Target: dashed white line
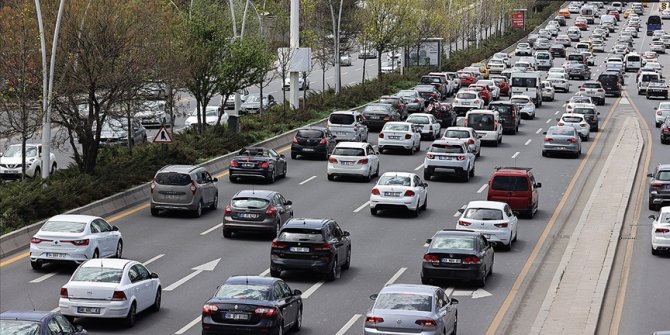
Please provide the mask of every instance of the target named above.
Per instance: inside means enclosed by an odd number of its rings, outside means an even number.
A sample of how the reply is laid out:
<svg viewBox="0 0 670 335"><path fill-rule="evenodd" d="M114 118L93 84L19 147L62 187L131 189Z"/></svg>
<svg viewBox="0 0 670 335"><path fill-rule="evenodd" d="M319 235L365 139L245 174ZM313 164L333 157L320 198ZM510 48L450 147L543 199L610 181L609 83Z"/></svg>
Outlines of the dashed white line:
<svg viewBox="0 0 670 335"><path fill-rule="evenodd" d="M49 273L39 277L35 279L30 281L30 283L39 283L55 275L56 274L54 271L53 273Z"/></svg>
<svg viewBox="0 0 670 335"><path fill-rule="evenodd" d="M223 225L223 223L220 223L200 233L200 235L205 235L217 229L222 227Z"/></svg>
<svg viewBox="0 0 670 335"><path fill-rule="evenodd" d="M478 193L482 193L488 186L488 184L483 184L479 189L477 192Z"/></svg>
<svg viewBox="0 0 670 335"><path fill-rule="evenodd" d="M386 282L385 286L388 285L393 284L407 269L406 267L402 267Z"/></svg>
<svg viewBox="0 0 670 335"><path fill-rule="evenodd" d="M362 315L363 314L356 314L352 316L352 318L335 334L338 335L344 335L358 320Z"/></svg>
<svg viewBox="0 0 670 335"><path fill-rule="evenodd" d="M568 104L565 103L561 106L564 107ZM557 110L556 115L558 112Z"/></svg>
<svg viewBox="0 0 670 335"><path fill-rule="evenodd" d="M462 214L458 211L454 213L453 216L454 217L458 217Z"/></svg>
<svg viewBox="0 0 670 335"><path fill-rule="evenodd" d="M197 323L201 322L201 316L198 316L193 320L180 329L176 332L173 334L178 335L179 335L183 334L189 330L190 328L194 327Z"/></svg>
<svg viewBox="0 0 670 335"><path fill-rule="evenodd" d="M557 115L561 112L559 111L557 111L556 110L555 115Z"/></svg>
<svg viewBox="0 0 670 335"><path fill-rule="evenodd" d="M261 277L263 277L267 275L268 273L269 275L270 269L271 268L267 268L267 269L258 275Z"/></svg>
<svg viewBox="0 0 670 335"><path fill-rule="evenodd" d="M530 142L531 144L532 139L528 139L525 143L526 144L523 144L527 146Z"/></svg>
<svg viewBox="0 0 670 335"><path fill-rule="evenodd" d="M540 134L538 133L542 132L543 128L539 128L536 132L536 134Z"/></svg>
<svg viewBox="0 0 670 335"><path fill-rule="evenodd" d="M59 311L60 311L60 307L57 307L53 309L50 311L55 313Z"/></svg>
<svg viewBox="0 0 670 335"><path fill-rule="evenodd" d="M145 265L145 266L163 257L164 255L165 254L160 254L144 262L143 265Z"/></svg>
<svg viewBox="0 0 670 335"><path fill-rule="evenodd" d="M360 211L366 207L369 206L370 202L371 201L367 201L367 202L355 209L353 212L356 213Z"/></svg>
<svg viewBox="0 0 670 335"><path fill-rule="evenodd" d="M546 123L550 123L552 121L551 117L550 119L547 119Z"/></svg>
<svg viewBox="0 0 670 335"><path fill-rule="evenodd" d="M320 287L326 282L324 281L319 281L313 285L308 289L304 292L303 292L301 296L303 299L307 299L308 298Z"/></svg>
<svg viewBox="0 0 670 335"><path fill-rule="evenodd" d="M516 158L520 153L521 152L514 152L516 153L512 155L512 158Z"/></svg>
<svg viewBox="0 0 670 335"><path fill-rule="evenodd" d="M317 176L314 175L299 183L299 185L303 185L312 180L316 178Z"/></svg>
<svg viewBox="0 0 670 335"><path fill-rule="evenodd" d="M413 170L416 171L417 171L424 167L425 164L422 164L420 165Z"/></svg>

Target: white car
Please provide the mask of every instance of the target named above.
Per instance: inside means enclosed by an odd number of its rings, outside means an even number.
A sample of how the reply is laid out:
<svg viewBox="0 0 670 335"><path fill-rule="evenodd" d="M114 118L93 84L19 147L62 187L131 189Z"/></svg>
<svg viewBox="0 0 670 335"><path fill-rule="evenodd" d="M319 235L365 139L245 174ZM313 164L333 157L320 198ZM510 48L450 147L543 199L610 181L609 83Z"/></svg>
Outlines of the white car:
<svg viewBox="0 0 670 335"><path fill-rule="evenodd" d="M441 139L433 142L429 148L424 161L424 179L428 180L437 173L450 172L461 178L464 181L469 181L471 177L474 177L475 171L475 156L471 151L467 143L463 140L447 140Z"/></svg>
<svg viewBox="0 0 670 335"><path fill-rule="evenodd" d="M379 153L371 144L363 142L341 142L336 145L328 159L327 170L327 178L331 181L340 176L349 176L362 177L369 181L375 176L379 175L380 166L379 161Z"/></svg>
<svg viewBox="0 0 670 335"><path fill-rule="evenodd" d="M568 35L559 35L555 38L555 42L563 45L567 48L571 46L571 43L572 41Z"/></svg>
<svg viewBox="0 0 670 335"><path fill-rule="evenodd" d="M405 121L413 124L420 129L420 133L422 138L427 138L431 140L434 140L440 137L441 130L441 126L440 122L436 119L434 115L425 113L414 113L409 116Z"/></svg>
<svg viewBox="0 0 670 335"><path fill-rule="evenodd" d="M516 48L514 52L516 56L528 55L532 55L533 50L532 50L531 46L527 43L518 43Z"/></svg>
<svg viewBox="0 0 670 335"><path fill-rule="evenodd" d="M123 249L123 238L117 227L111 225L100 217L85 215L57 215L47 220L30 241L30 262L33 269L39 270L45 262L83 262L92 258L113 257L121 258Z"/></svg>
<svg viewBox="0 0 670 335"><path fill-rule="evenodd" d="M300 73L298 79L298 90L309 90L310 86L310 82L309 77L304 78L303 73ZM284 91L290 90L290 76L287 75L287 76L284 81L284 85L282 86L282 90L286 90Z"/></svg>
<svg viewBox="0 0 670 335"><path fill-rule="evenodd" d="M558 123L557 126L572 126L579 134L583 142L584 141L588 141L590 134L590 126L585 118L585 116L581 114L569 113L564 113L561 117L557 119Z"/></svg>
<svg viewBox="0 0 670 335"><path fill-rule="evenodd" d="M566 80L568 75L566 69L562 67L553 67L549 69L547 73L548 77L554 75L558 73L559 74L563 75L563 79L564 77Z"/></svg>
<svg viewBox="0 0 670 335"><path fill-rule="evenodd" d="M542 94L542 96L543 100L548 101L554 101L555 97L555 90L551 81L546 80L541 82Z"/></svg>
<svg viewBox="0 0 670 335"><path fill-rule="evenodd" d="M525 95L513 95L510 99L511 102L516 104L522 117L529 119L534 119L536 112L536 107L532 100L529 96Z"/></svg>
<svg viewBox="0 0 670 335"><path fill-rule="evenodd" d="M378 147L380 152L383 153L387 149L401 149L406 150L412 154L420 150L421 134L418 129L414 124L406 122L387 122L378 135Z"/></svg>
<svg viewBox="0 0 670 335"><path fill-rule="evenodd" d="M217 124L219 113L219 106L207 106L204 115L204 120L202 110L201 113L201 122L202 122L210 126ZM190 113L188 118L185 121L185 127L189 128L197 126L198 123L197 110L195 110ZM219 123L220 124L226 124L229 117L227 112L223 111L223 114Z"/></svg>
<svg viewBox="0 0 670 335"><path fill-rule="evenodd" d="M395 71L398 71L400 67L396 65L395 67L392 62L384 61L381 65L381 72L384 73L391 73Z"/></svg>
<svg viewBox="0 0 670 335"><path fill-rule="evenodd" d="M492 59L498 59L503 60L503 61L507 68L509 68L511 65L510 57L507 53L501 52L497 53L495 53L492 57Z"/></svg>
<svg viewBox="0 0 670 335"><path fill-rule="evenodd" d="M664 20L670 20L670 9L666 9L662 11L660 17Z"/></svg>
<svg viewBox="0 0 670 335"><path fill-rule="evenodd" d="M670 117L670 102L661 102L657 108L654 108L655 112L655 125L658 129L662 125L666 118L666 117Z"/></svg>
<svg viewBox="0 0 670 335"><path fill-rule="evenodd" d="M652 41L650 45L650 50L658 53L662 53L665 54L665 44L661 41Z"/></svg>
<svg viewBox="0 0 670 335"><path fill-rule="evenodd" d="M481 233L491 244L503 246L506 250L510 250L513 243L517 240L518 230L518 220L507 203L495 201L470 201L466 207L462 212L457 224L456 229L461 230L470 230Z"/></svg>
<svg viewBox="0 0 670 335"><path fill-rule="evenodd" d="M493 58L488 61L487 66L488 71L489 69L489 73L499 74L507 68L507 66L504 61L505 60Z"/></svg>
<svg viewBox="0 0 670 335"><path fill-rule="evenodd" d="M7 148L0 156L0 179L20 179L22 171L22 144L14 144L7 147ZM42 144L26 144L25 148L26 152L25 161L26 165L25 174L28 177L40 178L42 169ZM50 151L51 173L55 172L57 168L56 158L54 153Z"/></svg>
<svg viewBox="0 0 670 335"><path fill-rule="evenodd" d="M135 324L137 314L145 310L150 310L156 312L160 309L162 297L161 284L157 274L151 272L142 264L136 261L125 259L93 259L87 261L79 266L70 279L60 290L59 308L63 315L71 317L98 318L121 318L124 326L131 327Z"/></svg>
<svg viewBox="0 0 670 335"><path fill-rule="evenodd" d="M369 204L372 215L377 215L379 210L394 209L396 208L409 210L411 215L415 217L418 216L420 211L426 209L427 205L427 185L417 174L405 172L386 172L381 176L371 192Z"/></svg>
<svg viewBox="0 0 670 335"><path fill-rule="evenodd" d="M651 249L653 255L658 255L661 250L670 251L670 206L666 206L661 208L657 219L653 214L648 217L653 220L652 224L651 235Z"/></svg>
<svg viewBox="0 0 670 335"><path fill-rule="evenodd" d="M592 100L591 97L578 95L575 95L568 100L565 107L565 113L572 113L576 105L583 104L591 104L595 105Z"/></svg>
<svg viewBox="0 0 670 335"><path fill-rule="evenodd" d="M480 109L484 108L484 101L480 96L478 92L465 88L460 90L456 95L452 102L453 109L459 114L465 114L464 112L471 109Z"/></svg>
<svg viewBox="0 0 670 335"><path fill-rule="evenodd" d="M447 140L464 140L469 147L470 151L477 157L479 157L481 153L481 138L476 132L473 128L469 127L461 126L447 128L442 137L442 139Z"/></svg>
<svg viewBox="0 0 670 335"><path fill-rule="evenodd" d="M344 53L340 55L340 65L343 66L351 66L352 64L352 58L350 54L348 53Z"/></svg>
<svg viewBox="0 0 670 335"><path fill-rule="evenodd" d="M557 77L548 77L547 79L552 85L553 86L555 91L560 91L565 93L569 92L570 88L570 85L569 80L563 78Z"/></svg>

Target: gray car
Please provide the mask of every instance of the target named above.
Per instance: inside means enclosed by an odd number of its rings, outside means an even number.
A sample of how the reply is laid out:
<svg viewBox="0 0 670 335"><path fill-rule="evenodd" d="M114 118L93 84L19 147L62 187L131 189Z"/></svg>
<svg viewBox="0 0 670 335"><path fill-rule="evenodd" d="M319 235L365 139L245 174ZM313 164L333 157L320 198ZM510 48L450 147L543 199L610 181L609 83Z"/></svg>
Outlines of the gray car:
<svg viewBox="0 0 670 335"><path fill-rule="evenodd" d="M575 158L579 157L581 154L581 138L574 128L569 126L551 126L547 131L543 133L545 136L542 151L542 156L547 157L554 154L569 154Z"/></svg>
<svg viewBox="0 0 670 335"><path fill-rule="evenodd" d="M223 237L230 238L235 232L252 232L269 233L275 236L285 222L293 217L293 213L292 202L285 199L283 195L275 191L261 190L242 190L235 194L232 198L229 204L225 207L223 219Z"/></svg>
<svg viewBox="0 0 670 335"><path fill-rule="evenodd" d="M458 300L450 298L441 287L425 285L394 284L383 287L379 294L375 294L369 297L376 302L367 313L365 320L364 335L401 334L442 335L456 333L458 313L457 308Z"/></svg>
<svg viewBox="0 0 670 335"><path fill-rule="evenodd" d="M241 108L240 112L243 114L255 114L259 112L261 105L261 101L260 94L252 93L247 96L245 101L241 104ZM273 95L264 95L262 100L262 104L264 111L276 105L275 99Z"/></svg>
<svg viewBox="0 0 670 335"><path fill-rule="evenodd" d="M131 131L129 136L128 131L127 120L123 119L109 118L103 123L100 136L100 145L127 145L129 137L132 145L144 143L147 141L147 134L146 130L142 125L140 121L135 118L131 119Z"/></svg>
<svg viewBox="0 0 670 335"><path fill-rule="evenodd" d="M402 90L396 95L403 98L407 103L407 109L409 113L422 112L424 111L424 107L425 99L420 95L418 91L414 90Z"/></svg>
<svg viewBox="0 0 670 335"><path fill-rule="evenodd" d="M649 210L661 210L659 209L670 202L670 163L657 165L653 173L646 175L651 178L649 184Z"/></svg>
<svg viewBox="0 0 670 335"><path fill-rule="evenodd" d="M213 178L205 168L191 165L169 165L160 169L156 174L151 184L151 201L150 208L152 216L158 216L161 210L182 210L191 211L195 217L201 217L204 206L214 210L218 207L218 195L217 178Z"/></svg>

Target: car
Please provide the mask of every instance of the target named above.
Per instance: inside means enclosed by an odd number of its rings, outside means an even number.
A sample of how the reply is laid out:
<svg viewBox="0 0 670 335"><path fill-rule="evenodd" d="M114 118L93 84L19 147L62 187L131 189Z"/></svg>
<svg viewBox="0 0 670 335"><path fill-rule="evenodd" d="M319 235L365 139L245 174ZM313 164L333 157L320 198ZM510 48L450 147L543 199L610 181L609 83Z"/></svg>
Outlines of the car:
<svg viewBox="0 0 670 335"><path fill-rule="evenodd" d="M590 80L591 78L591 71L588 66L587 66L583 64L574 64L574 65L568 68L568 75L570 80L571 80L575 78L579 78L582 80Z"/></svg>
<svg viewBox="0 0 670 335"><path fill-rule="evenodd" d="M465 71L458 71L458 76L461 88L469 86L471 84L476 83L478 79L475 75L474 73Z"/></svg>
<svg viewBox="0 0 670 335"><path fill-rule="evenodd" d="M362 46L359 51L358 58L359 59L373 59L377 58L377 50L376 50L370 46Z"/></svg>
<svg viewBox="0 0 670 335"><path fill-rule="evenodd" d="M564 16L560 15L556 15L554 18L554 20L558 22L560 26L566 26L567 24L566 18Z"/></svg>
<svg viewBox="0 0 670 335"><path fill-rule="evenodd" d="M204 207L208 207L211 210L217 210L219 200L217 183L218 179L212 176L205 168L191 165L168 165L158 170L150 185L151 195L150 211L152 216L157 216L161 214L161 210L173 210L190 211L194 217L201 217Z"/></svg>
<svg viewBox="0 0 670 335"><path fill-rule="evenodd" d="M260 94L253 93L248 95L244 102L241 105L240 113L245 114L255 114L259 113L262 105L263 110L266 110L277 105L276 101L273 95L263 95L263 99L261 99Z"/></svg>
<svg viewBox="0 0 670 335"><path fill-rule="evenodd" d="M0 156L0 179L5 180L12 180L21 179L22 173L25 173L25 176L35 178L41 178L42 164L42 144L25 144L25 172L22 172L23 159L22 148L22 144L13 144L8 146ZM51 169L50 174L54 173L57 168L56 155L51 150L50 155Z"/></svg>
<svg viewBox="0 0 670 335"><path fill-rule="evenodd" d="M661 144L670 144L670 116L669 116L667 117L666 117L664 122L659 126L660 130L660 140Z"/></svg>
<svg viewBox="0 0 670 335"><path fill-rule="evenodd" d="M533 47L536 50L549 50L551 43L549 39L547 38L542 37L540 38L539 38L534 42Z"/></svg>
<svg viewBox="0 0 670 335"><path fill-rule="evenodd" d="M387 122L400 121L401 119L401 115L394 108L391 104L371 103L363 108L362 114L367 123L368 130L379 130L383 128Z"/></svg>
<svg viewBox="0 0 670 335"><path fill-rule="evenodd" d="M667 8L661 12L660 16L662 20L670 20L670 8Z"/></svg>
<svg viewBox="0 0 670 335"><path fill-rule="evenodd" d="M141 103L139 107L139 110L134 116L139 119L142 125L146 128L163 126L168 127L172 126L173 119L166 111L166 101L162 100L148 100ZM84 106L83 108L88 108L88 106Z"/></svg>
<svg viewBox="0 0 670 335"><path fill-rule="evenodd" d="M567 48L571 46L571 42L572 42L571 38L566 34L560 34L562 35L558 35L555 39L555 43L560 44L564 46L564 48Z"/></svg>
<svg viewBox="0 0 670 335"><path fill-rule="evenodd" d="M0 331L6 335L51 335L55 334L64 335L86 335L89 333L80 325L74 325L64 316L60 313L56 312L40 311L26 311L11 310L0 313Z"/></svg>
<svg viewBox="0 0 670 335"><path fill-rule="evenodd" d="M306 76L304 72L300 72L299 75L297 84L298 90L309 90L310 86L310 81L308 76ZM285 91L290 90L290 83L291 81L289 76L288 76L284 79L284 83L281 89Z"/></svg>
<svg viewBox="0 0 670 335"><path fill-rule="evenodd" d="M488 85L480 84L479 85L479 81L477 84L473 84L469 85L468 90L475 92L478 92L480 97L481 97L485 105L493 101L493 97L492 92L489 91Z"/></svg>
<svg viewBox="0 0 670 335"><path fill-rule="evenodd" d="M348 176L362 177L369 181L375 176L379 175L380 166L379 157L379 151L370 144L358 142L340 142L328 159L327 172L327 179L331 181L337 177Z"/></svg>
<svg viewBox="0 0 670 335"><path fill-rule="evenodd" d="M452 107L451 103L447 102L441 102L436 104L433 104L432 108L429 112L437 119L441 126L441 128L445 128L450 126L455 125L457 117L456 113Z"/></svg>
<svg viewBox="0 0 670 335"><path fill-rule="evenodd" d="M594 40L592 44L592 52L605 52L605 43L602 41L597 40L599 41Z"/></svg>
<svg viewBox="0 0 670 335"><path fill-rule="evenodd" d="M416 113L409 116L405 121L413 124L420 129L420 134L422 138L427 138L431 140L434 140L440 137L441 130L441 126L439 121L432 114L420 113Z"/></svg>
<svg viewBox="0 0 670 335"><path fill-rule="evenodd" d="M498 112L502 125L504 134L510 134L515 135L518 131L519 126L521 118L519 109L517 105L509 101L498 101L490 104L489 109L493 110Z"/></svg>
<svg viewBox="0 0 670 335"><path fill-rule="evenodd" d="M481 153L481 137L476 133L474 129L470 127L458 126L448 127L443 134L442 139L447 140L464 140L469 147L470 151L477 157L479 157Z"/></svg>
<svg viewBox="0 0 670 335"><path fill-rule="evenodd" d="M581 7L579 5L575 4L570 4L568 7L568 9L569 13L576 14L580 12Z"/></svg>
<svg viewBox="0 0 670 335"><path fill-rule="evenodd" d="M577 18L574 23L574 26L578 28L582 31L586 31L588 28L588 23L586 19L584 18Z"/></svg>
<svg viewBox="0 0 670 335"><path fill-rule="evenodd" d="M498 146L502 141L503 136L502 131L502 126L500 122L500 117L497 111L493 110L470 110L465 117L465 126L473 128L480 137L482 142L486 142L491 144L494 146Z"/></svg>
<svg viewBox="0 0 670 335"><path fill-rule="evenodd" d="M620 44L616 44L612 49L612 53L613 53L616 55L625 55L630 51L626 45Z"/></svg>
<svg viewBox="0 0 670 335"><path fill-rule="evenodd" d="M638 28L631 26L624 28L624 32L629 33L634 37L632 38L636 38L639 36L638 29Z"/></svg>
<svg viewBox="0 0 670 335"><path fill-rule="evenodd" d="M315 157L324 160L326 160L337 144L336 139L337 136L332 134L330 130L326 127L308 126L297 130L292 140L291 147L291 158L293 159L309 157Z"/></svg>
<svg viewBox="0 0 670 335"><path fill-rule="evenodd" d="M578 27L574 27L575 26L568 28L567 33L567 34L571 41L579 41L581 37L581 29Z"/></svg>
<svg viewBox="0 0 670 335"><path fill-rule="evenodd" d="M670 116L670 102L662 102L657 105L659 106L654 108L655 112L655 125L658 129L668 116L669 118Z"/></svg>
<svg viewBox="0 0 670 335"><path fill-rule="evenodd" d="M229 179L231 183L235 183L239 180L243 178L261 179L269 183L274 183L277 178L282 178L286 177L287 171L287 163L284 156L273 149L262 147L245 147L239 151L237 155L231 160L229 170Z"/></svg>
<svg viewBox="0 0 670 335"><path fill-rule="evenodd" d="M503 61L507 68L509 68L511 65L511 58L509 55L509 54L502 52L497 52L499 53L495 53L492 57L494 59L498 59L503 60Z"/></svg>
<svg viewBox="0 0 670 335"><path fill-rule="evenodd" d="M461 89L456 95L453 100L452 103L453 108L458 115L465 115L468 110L475 109L480 109L484 108L484 101L481 97L479 92L468 89Z"/></svg>
<svg viewBox="0 0 670 335"><path fill-rule="evenodd" d="M204 112L200 111L200 122L204 124L209 126L213 126L217 124L221 125L227 123L229 116L226 112L222 110L223 114L219 120L220 107L216 106L207 106ZM196 109L190 113L185 122L184 126L187 128L196 127L198 123L198 110Z"/></svg>
<svg viewBox="0 0 670 335"><path fill-rule="evenodd" d="M391 62L386 61L382 61L381 66L381 72L385 74L391 73L399 70L399 66L398 66Z"/></svg>
<svg viewBox="0 0 670 335"><path fill-rule="evenodd" d="M658 210L667 203L670 203L670 164L663 163L657 165L653 172L647 175L650 179L648 193L649 198L648 203L648 208L651 210Z"/></svg>
<svg viewBox="0 0 670 335"><path fill-rule="evenodd" d="M542 93L542 99L545 101L554 101L555 97L555 90L552 83L550 81L546 80L541 82Z"/></svg>
<svg viewBox="0 0 670 335"><path fill-rule="evenodd" d="M100 136L100 145L122 145L127 146L130 139L130 145L135 145L145 143L147 142L147 134L146 130L139 120L134 118L130 120L131 125L130 132L128 130L128 119L116 118L107 117L102 125Z"/></svg>
<svg viewBox="0 0 670 335"><path fill-rule="evenodd" d="M506 76L502 75L491 75L490 78L498 86L500 93L501 96L509 96L510 94L510 89L509 80Z"/></svg>
<svg viewBox="0 0 670 335"><path fill-rule="evenodd" d="M536 110L536 107L531 98L526 95L514 95L510 98L510 102L516 104L520 114L521 118L530 119L534 119Z"/></svg>
<svg viewBox="0 0 670 335"><path fill-rule="evenodd" d="M387 149L396 149L405 150L412 154L420 150L421 135L420 130L416 125L408 122L387 122L378 135L378 147L380 152L384 154Z"/></svg>
<svg viewBox="0 0 670 335"><path fill-rule="evenodd" d="M511 71L521 71L519 72L533 71L535 70L532 63L520 60L520 61L515 62L511 69L513 70Z"/></svg>
<svg viewBox="0 0 670 335"><path fill-rule="evenodd" d="M327 281L333 281L339 278L342 270L349 270L351 262L351 252L352 248L349 231L343 231L335 220L324 218L293 218L286 223L280 231L279 236L272 241L271 253L270 276L277 278L281 277L283 271L307 271L325 274Z"/></svg>
<svg viewBox="0 0 670 335"><path fill-rule="evenodd" d="M302 324L303 302L300 290L292 290L287 283L280 279L260 276L232 276L216 289L214 295L207 300L202 309L201 323L202 327L201 335L212 335L227 334L234 331L250 334L264 333L275 334L283 334L290 331L300 331Z"/></svg>
<svg viewBox="0 0 670 335"><path fill-rule="evenodd" d="M554 154L571 154L574 158L578 158L581 154L581 138L573 127L565 126L551 126L547 131L542 133L545 134L542 151L542 156L547 157Z"/></svg>
<svg viewBox="0 0 670 335"><path fill-rule="evenodd" d="M549 81L552 85L553 86L555 91L559 91L565 93L569 92L570 88L570 84L568 79L563 78L559 77L554 77L548 76L547 81Z"/></svg>
<svg viewBox="0 0 670 335"><path fill-rule="evenodd" d="M393 329L392 333L403 334L417 334L428 335L455 334L457 329L458 313L456 306L458 300L449 297L442 288L434 286L402 284L391 284L383 287L379 293L369 297L375 302L366 314L364 326L364 335L390 334L389 329Z"/></svg>
<svg viewBox="0 0 670 335"><path fill-rule="evenodd" d="M352 58L350 53L341 53L340 56L340 65L343 66L351 66L352 64Z"/></svg>
<svg viewBox="0 0 670 335"><path fill-rule="evenodd" d="M646 90L650 82L655 81L660 81L661 79L661 75L656 72L646 71L644 72L640 72L637 77L637 89L638 95L640 95L644 93L646 94Z"/></svg>
<svg viewBox="0 0 670 335"><path fill-rule="evenodd" d="M231 238L233 233L242 232L251 232L270 233L273 237L277 236L278 232L285 222L292 218L294 214L292 201L288 200L279 192L267 190L253 190L242 190L237 192L226 206L224 210L222 231L224 238Z"/></svg>
<svg viewBox="0 0 670 335"><path fill-rule="evenodd" d="M514 213L518 215L523 214L529 218L533 217L537 211L539 206L539 197L538 190L543 185L539 182L536 182L531 168L519 167L503 167L497 166L494 171L488 183L487 201L498 201L507 203L511 208Z"/></svg>
<svg viewBox="0 0 670 335"><path fill-rule="evenodd" d="M591 97L592 101L599 105L605 105L605 91L602 85L599 81L588 81L579 86L579 95Z"/></svg>
<svg viewBox="0 0 670 335"><path fill-rule="evenodd" d="M495 246L499 246L506 250L511 250L512 244L516 241L518 234L518 220L507 203L496 201L470 201L462 211L456 226L457 230L466 230L481 233L488 242Z"/></svg>
<svg viewBox="0 0 670 335"><path fill-rule="evenodd" d="M428 195L427 188L428 184L423 181L417 174L405 172L385 172L379 179L376 185L372 188L369 203L370 211L372 215L378 215L380 210L397 209L401 209L408 210L411 216L417 217L422 209L426 211Z"/></svg>
<svg viewBox="0 0 670 335"><path fill-rule="evenodd" d="M425 105L425 99L415 90L402 90L397 93L397 96L401 97L407 103L407 107L408 113L423 112Z"/></svg>
<svg viewBox="0 0 670 335"><path fill-rule="evenodd" d="M380 97L380 99L376 101L376 103L385 104L391 104L395 111L399 113L402 120L407 118L409 114L407 104L403 98L399 96L395 95L385 95Z"/></svg>
<svg viewBox="0 0 670 335"><path fill-rule="evenodd" d="M517 56L528 55L532 55L532 50L531 46L527 43L518 43L515 49L514 54Z"/></svg>
<svg viewBox="0 0 670 335"><path fill-rule="evenodd" d="M431 99L434 101L438 101L442 100L442 93L433 85L428 84L430 85L419 84L421 85L416 85L414 89L423 97L425 101L430 101ZM438 84L442 87L444 87L444 85L442 84Z"/></svg>
<svg viewBox="0 0 670 335"><path fill-rule="evenodd" d="M489 79L485 80L479 80L475 86L479 86L481 85L485 86L491 97L489 103L492 101L500 99L501 93L501 91L499 87L493 79ZM471 87L473 87L472 84Z"/></svg>
<svg viewBox="0 0 670 335"><path fill-rule="evenodd" d="M609 71L605 71L599 75L597 80L601 83L602 86L605 91L605 95L611 95L619 98L622 94L622 84L623 86L622 79L623 75L617 72Z"/></svg>
<svg viewBox="0 0 670 335"><path fill-rule="evenodd" d="M651 81L648 85L646 91L646 98L649 99L652 97L661 97L665 100L669 99L668 98L668 86L665 80L660 80L656 81Z"/></svg>
<svg viewBox="0 0 670 335"><path fill-rule="evenodd" d="M450 172L458 176L463 180L467 182L470 178L474 176L475 170L475 154L471 152L466 142L462 140L446 140L440 139L435 141L428 147L424 162L424 180L430 180L433 175L446 172Z"/></svg>
<svg viewBox="0 0 670 335"><path fill-rule="evenodd" d="M367 122L359 111L355 110L350 110L346 111L336 111L329 114L327 127L334 136L336 141L351 141L366 142L368 138L368 131Z"/></svg>
<svg viewBox="0 0 670 335"><path fill-rule="evenodd" d="M493 73L498 74L500 73L508 67L502 59L499 59L493 58L488 61L487 66L488 69L490 73L495 74Z"/></svg>
<svg viewBox="0 0 670 335"><path fill-rule="evenodd" d="M565 58L566 56L566 47L562 44L552 44L549 49L549 51L552 57L557 58Z"/></svg>
<svg viewBox="0 0 670 335"><path fill-rule="evenodd" d="M449 92L449 88L448 81L446 77L441 75L426 75L421 77L419 84L414 88L427 100L431 98L437 101L444 100L447 96Z"/></svg>
<svg viewBox="0 0 670 335"><path fill-rule="evenodd" d="M62 314L68 317L77 318L107 318L121 319L122 324L127 327L134 326L137 314L146 310L157 312L161 309L162 293L161 283L158 275L148 270L142 263L127 259L90 259L80 265L66 284L61 287L58 305Z"/></svg>
<svg viewBox="0 0 670 335"><path fill-rule="evenodd" d="M651 251L652 255L659 255L661 251L670 251L670 206L666 206L661 208L657 219L654 215L650 215L648 218L654 221L652 223L651 236Z"/></svg>
<svg viewBox="0 0 670 335"><path fill-rule="evenodd" d="M30 254L29 258L31 266L34 270L40 270L45 263L73 262L79 264L89 259L104 257L122 257L123 247L123 237L117 226L110 225L105 219L95 216L72 214L55 215L48 219L32 237L30 241Z"/></svg>
<svg viewBox="0 0 670 335"><path fill-rule="evenodd" d="M583 142L584 141L588 141L590 134L590 126L586 120L586 117L582 114L569 113L565 113L559 118L557 118L558 126L570 126L574 128L579 134Z"/></svg>
<svg viewBox="0 0 670 335"><path fill-rule="evenodd" d="M595 132L599 132L599 120L598 116L600 113L596 111L596 108L594 104L586 103L579 104L574 104L571 113L584 115L585 119L590 127L590 131Z"/></svg>
<svg viewBox="0 0 670 335"><path fill-rule="evenodd" d="M235 108L235 97L234 99L235 94L231 94L223 103L223 109L226 110L234 110ZM241 103L243 103L246 99L246 97L250 94L248 90L245 89L237 91L237 94L239 94Z"/></svg>
<svg viewBox="0 0 670 335"><path fill-rule="evenodd" d="M571 113L575 106L575 105L580 104L593 104L593 99L592 101L591 97L586 96L576 95L571 97L567 102L566 100L565 112L567 113Z"/></svg>
<svg viewBox="0 0 670 335"><path fill-rule="evenodd" d="M421 273L421 280L424 285L428 285L438 280L450 280L475 281L480 286L485 286L487 277L492 273L495 256L493 245L478 231L464 229L444 229L437 232L425 242L429 245L423 257Z"/></svg>

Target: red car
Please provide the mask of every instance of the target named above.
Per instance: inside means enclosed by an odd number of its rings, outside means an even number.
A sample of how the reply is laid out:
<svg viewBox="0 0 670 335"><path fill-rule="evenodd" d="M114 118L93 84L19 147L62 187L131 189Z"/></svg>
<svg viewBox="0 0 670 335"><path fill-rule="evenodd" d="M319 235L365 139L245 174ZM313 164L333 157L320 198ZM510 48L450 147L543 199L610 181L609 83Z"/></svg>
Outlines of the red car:
<svg viewBox="0 0 670 335"><path fill-rule="evenodd" d="M491 94L486 85L472 84L467 87L470 89L476 91L478 91L484 102L484 104L488 104L491 100Z"/></svg>
<svg viewBox="0 0 670 335"><path fill-rule="evenodd" d="M502 76L491 76L490 78L493 80L500 89L500 95L503 96L510 96L510 87L506 77Z"/></svg>
<svg viewBox="0 0 670 335"><path fill-rule="evenodd" d="M614 10L610 11L606 14L614 16L617 20L618 21L620 21L620 14L617 10Z"/></svg>
<svg viewBox="0 0 670 335"><path fill-rule="evenodd" d="M586 31L588 29L588 25L587 21L583 20L585 21L575 21L574 26L578 27L581 31Z"/></svg>
<svg viewBox="0 0 670 335"><path fill-rule="evenodd" d="M464 73L459 73L460 83L461 81L461 87L466 87L477 82L477 80L475 76L469 73L463 72Z"/></svg>

